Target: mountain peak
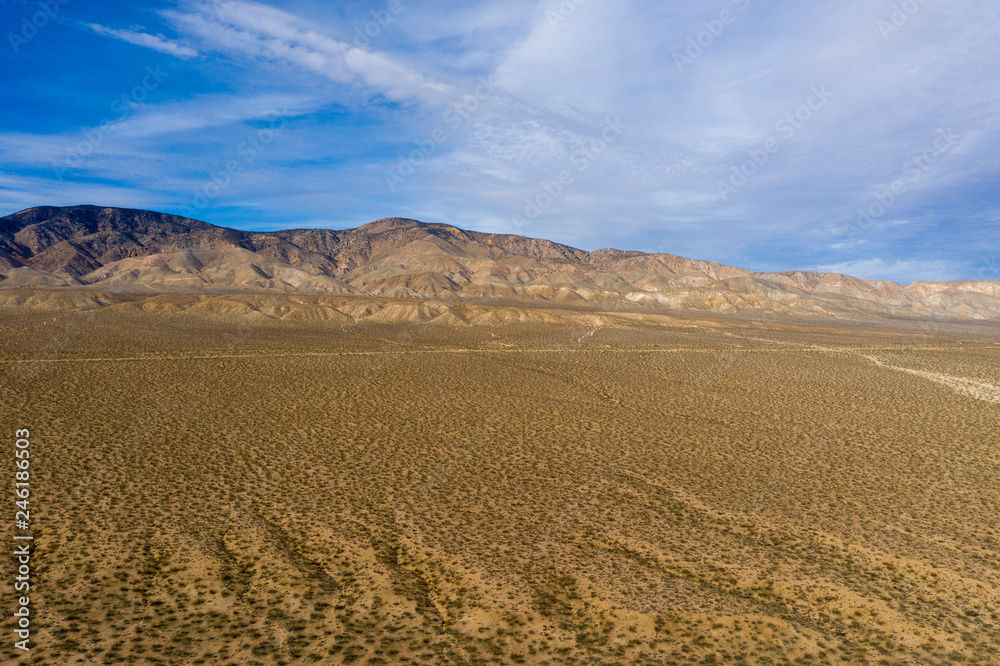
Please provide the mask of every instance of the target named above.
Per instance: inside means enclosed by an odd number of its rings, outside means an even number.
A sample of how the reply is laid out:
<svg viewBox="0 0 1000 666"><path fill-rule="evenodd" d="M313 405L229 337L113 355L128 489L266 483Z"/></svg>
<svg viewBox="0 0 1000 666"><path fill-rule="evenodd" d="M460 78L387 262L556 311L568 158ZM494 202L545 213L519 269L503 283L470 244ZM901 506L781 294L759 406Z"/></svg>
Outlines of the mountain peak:
<svg viewBox="0 0 1000 666"><path fill-rule="evenodd" d="M896 316L1000 320L1000 282L918 283L908 286L811 271L759 273L702 260L609 248L588 252L543 239L469 231L445 224L429 224L406 218L385 218L348 230L300 229L271 232L247 232L149 210L89 206L35 207L0 219L0 288L79 288L198 293L207 291L307 293L498 302L540 302L601 310L688 310L805 316Z"/></svg>
<svg viewBox="0 0 1000 666"><path fill-rule="evenodd" d="M393 217L391 218L384 218L362 225L357 229L373 235L386 232L386 231L406 229L424 227L429 226L424 223L413 219Z"/></svg>

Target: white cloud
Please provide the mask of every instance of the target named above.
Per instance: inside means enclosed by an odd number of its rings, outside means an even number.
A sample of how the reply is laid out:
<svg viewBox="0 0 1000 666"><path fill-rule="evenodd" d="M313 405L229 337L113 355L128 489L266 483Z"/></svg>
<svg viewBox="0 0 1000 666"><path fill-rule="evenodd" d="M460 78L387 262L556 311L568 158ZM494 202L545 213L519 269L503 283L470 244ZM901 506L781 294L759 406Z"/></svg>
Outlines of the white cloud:
<svg viewBox="0 0 1000 666"><path fill-rule="evenodd" d="M915 280L934 281L947 281L961 279L961 268L946 260L899 260L889 263L881 258L872 258L812 267L808 269L819 272L838 273L869 280L885 280L907 284Z"/></svg>
<svg viewBox="0 0 1000 666"><path fill-rule="evenodd" d="M190 140L203 130L213 130L215 139L242 127L246 121L294 117L318 108L322 103L314 98L301 95L262 94L246 96L220 95L198 97L188 100L157 105L132 104L124 108L128 115L115 115L109 107L107 117L97 120L90 126L71 131L54 134L0 133L0 153L7 164L62 167L71 163L77 168L86 171L97 169L112 177L127 178L128 174L134 173L135 165L122 160L152 159L148 149L161 147L168 139L182 135Z"/></svg>
<svg viewBox="0 0 1000 666"><path fill-rule="evenodd" d="M140 208L154 208L167 206L171 200L170 195L153 194L147 190L138 190L134 187L99 183L59 183L45 178L10 176L0 173L0 210L0 214L5 215L29 208L41 205L66 206L86 204Z"/></svg>
<svg viewBox="0 0 1000 666"><path fill-rule="evenodd" d="M249 0L180 0L159 13L189 51L210 56L175 64L236 93L232 98L200 98L181 74L145 102L84 163L82 177L120 179L157 193L178 185L183 197L193 173L209 173L247 133L246 121L279 104L263 95L302 97L318 111L290 129L218 201L230 206L282 200L274 218L316 219L329 210L358 211L356 223L367 221L367 210L502 229L566 167L575 179L524 232L589 248L605 246L659 250L750 267L793 268L812 263L831 270L897 279L958 276L983 247L993 247L1000 138L1000 78L990 57L1000 33L1000 5L974 0L928 3L897 32L884 40L876 22L891 15L894 0L844 0L840 3L763 2L653 3L630 0L526 0L403 0L401 10L365 48L357 48L355 36L387 3L278 2L290 12ZM716 187L775 131L776 121L800 108L814 85L826 85L834 96L724 203ZM906 163L932 146L941 127L964 137L904 189L861 238L849 243L843 231L881 192L907 174ZM16 165L45 163L82 135L63 126L57 134L0 134L0 161ZM705 22L742 5L737 20L711 39L695 62L679 72L672 55L706 30ZM599 135L606 119L620 116L628 129L582 173L573 167L572 157ZM491 76L501 87L456 127L443 113L477 87L480 76ZM390 192L384 176L415 150L430 143L429 153L405 184ZM157 40L167 40L131 31L128 39ZM93 27L120 40L128 32ZM95 127L107 112L99 108L88 124ZM435 130L446 130L447 139L430 141ZM382 96L401 104L370 103Z"/></svg>
<svg viewBox="0 0 1000 666"><path fill-rule="evenodd" d="M199 55L198 51L189 47L183 46L167 39L161 35L152 35L132 30L116 29L92 23L86 25L96 33L139 46L148 48L183 59L193 58Z"/></svg>
<svg viewBox="0 0 1000 666"><path fill-rule="evenodd" d="M207 49L225 52L236 52L247 56L296 65L338 82L347 83L358 80L396 100L415 100L439 104L455 91L451 85L434 79L403 64L387 54L357 47L326 35L321 27L292 14L254 2L234 2L223 12L213 12L208 4L193 12L163 11L163 15L180 29L185 30L203 40Z"/></svg>
<svg viewBox="0 0 1000 666"><path fill-rule="evenodd" d="M300 115L318 107L321 103L314 98L302 95L262 94L245 96L225 95L206 96L144 109L123 122L120 133L122 137L141 139L159 139L167 135L193 132L204 129L240 125L246 121L273 118L285 118Z"/></svg>

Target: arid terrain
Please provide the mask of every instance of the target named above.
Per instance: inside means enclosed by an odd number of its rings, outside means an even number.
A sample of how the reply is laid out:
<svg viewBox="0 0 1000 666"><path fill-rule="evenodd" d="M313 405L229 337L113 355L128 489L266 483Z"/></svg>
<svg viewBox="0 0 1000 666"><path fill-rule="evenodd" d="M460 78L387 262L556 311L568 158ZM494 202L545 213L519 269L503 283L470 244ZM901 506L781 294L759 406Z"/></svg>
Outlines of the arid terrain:
<svg viewBox="0 0 1000 666"><path fill-rule="evenodd" d="M462 312L465 303L497 302L609 310L693 311L816 318L839 316L946 318L975 321L1000 321L1000 281L985 279L945 282L917 281L907 285L881 280L863 280L844 274L801 271L766 273L668 254L604 249L589 252L544 239L464 230L451 225L396 218L377 220L350 230L296 229L267 232L252 232L216 226L202 221L151 211L89 206L37 207L0 218L0 301L6 289L82 289L150 295L163 294L279 293L289 295L365 296L433 300L436 313L468 323ZM984 265L979 277L997 274Z"/></svg>
<svg viewBox="0 0 1000 666"><path fill-rule="evenodd" d="M599 313L547 306L507 308L460 304L443 320L440 301L321 296L163 294L140 298L97 291L0 290L0 403L7 438L19 427L32 432L35 647L27 660L4 648L16 664L577 663L893 664L996 663L1000 639L1000 338L995 324L900 320L869 325L746 319L701 313Z"/></svg>

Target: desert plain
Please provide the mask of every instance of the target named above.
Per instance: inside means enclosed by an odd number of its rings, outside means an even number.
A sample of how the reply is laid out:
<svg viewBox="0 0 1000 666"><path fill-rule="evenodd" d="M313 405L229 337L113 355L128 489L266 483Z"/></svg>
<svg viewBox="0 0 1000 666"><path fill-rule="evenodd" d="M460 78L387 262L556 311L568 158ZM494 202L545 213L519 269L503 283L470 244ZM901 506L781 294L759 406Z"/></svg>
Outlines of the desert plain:
<svg viewBox="0 0 1000 666"><path fill-rule="evenodd" d="M0 401L9 451L17 428L31 429L36 631L30 657L4 646L9 663L50 664L662 664L885 664L996 663L1000 640L1000 338L996 325L926 321L765 320L707 314L592 313L554 307L482 308L478 324L427 323L420 300L242 295L167 295L138 299L25 290L7 292L0 308Z"/></svg>

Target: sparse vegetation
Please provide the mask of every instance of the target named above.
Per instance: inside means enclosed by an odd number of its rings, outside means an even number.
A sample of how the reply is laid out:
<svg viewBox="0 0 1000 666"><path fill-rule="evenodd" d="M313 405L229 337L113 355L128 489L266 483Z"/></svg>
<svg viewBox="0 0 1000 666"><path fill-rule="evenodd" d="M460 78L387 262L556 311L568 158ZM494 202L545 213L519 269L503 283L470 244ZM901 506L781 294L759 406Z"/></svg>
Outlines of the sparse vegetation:
<svg viewBox="0 0 1000 666"><path fill-rule="evenodd" d="M356 325L262 320L243 325L233 344L233 320L108 309L93 313L11 308L0 314L0 393L7 418L33 430L38 581L33 601L42 618L31 663L287 664L586 663L991 663L1000 641L995 612L1000 602L998 404L890 365L1000 384L1000 352L993 341L691 316L619 318L614 326L573 325L571 311L561 324L455 328L410 324ZM33 349L56 338L59 355L34 354Z"/></svg>

